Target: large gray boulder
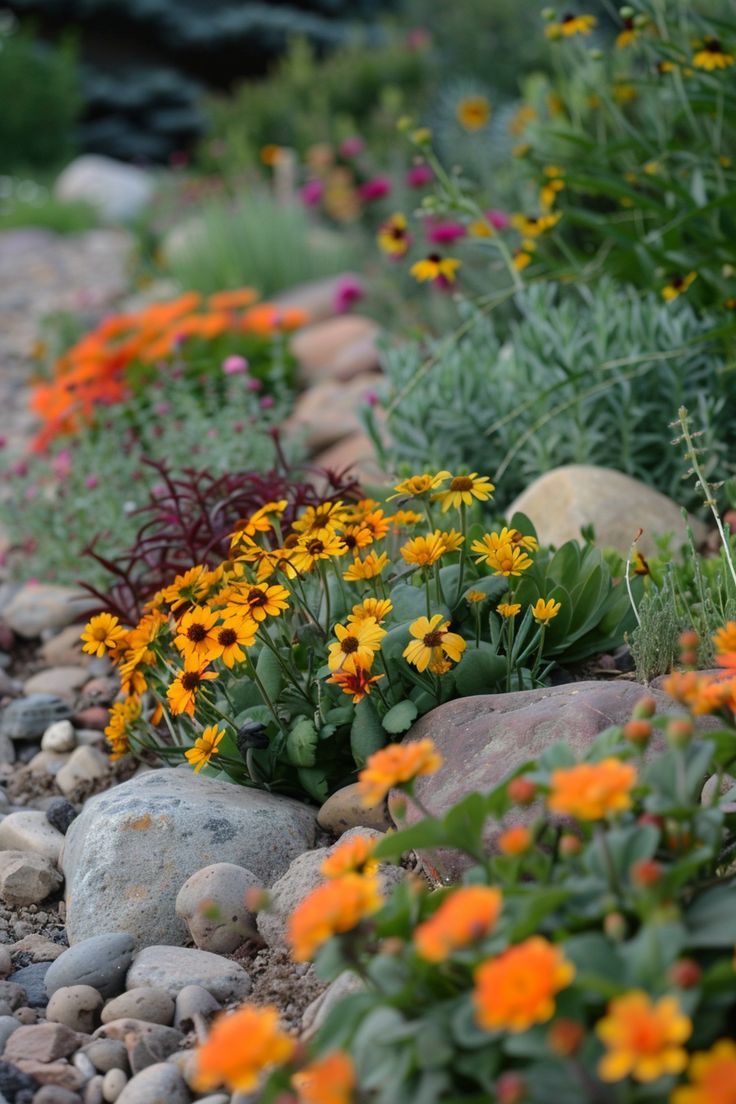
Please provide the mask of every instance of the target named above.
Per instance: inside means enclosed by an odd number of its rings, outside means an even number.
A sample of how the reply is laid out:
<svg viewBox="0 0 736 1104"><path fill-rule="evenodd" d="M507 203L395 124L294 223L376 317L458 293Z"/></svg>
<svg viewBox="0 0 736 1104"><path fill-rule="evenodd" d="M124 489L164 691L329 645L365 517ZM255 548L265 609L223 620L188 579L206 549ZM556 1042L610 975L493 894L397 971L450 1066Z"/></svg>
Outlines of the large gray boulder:
<svg viewBox="0 0 736 1104"><path fill-rule="evenodd" d="M139 946L154 944L182 945L188 938L186 924L176 915L175 900L184 880L204 866L225 861L247 868L268 887L284 872L294 858L314 845L316 829L315 811L291 799L193 774L186 770L168 768L144 773L90 800L68 830L61 862L66 879L67 933L71 944L108 930L128 930Z"/></svg>

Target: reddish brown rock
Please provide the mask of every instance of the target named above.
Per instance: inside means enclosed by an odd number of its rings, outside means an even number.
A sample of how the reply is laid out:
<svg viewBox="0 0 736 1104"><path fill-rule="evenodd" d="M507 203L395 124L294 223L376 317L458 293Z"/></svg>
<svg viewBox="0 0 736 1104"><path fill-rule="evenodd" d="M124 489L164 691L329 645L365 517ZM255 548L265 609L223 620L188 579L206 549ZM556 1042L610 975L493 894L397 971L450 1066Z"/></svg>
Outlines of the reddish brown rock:
<svg viewBox="0 0 736 1104"><path fill-rule="evenodd" d="M315 451L325 448L360 430L361 424L356 411L374 389L382 377L376 373L361 373L348 382L324 381L311 387L298 398L293 413L285 425L286 432L303 432L308 446Z"/></svg>
<svg viewBox="0 0 736 1104"><path fill-rule="evenodd" d="M73 720L75 727L83 729L93 729L99 731L103 731L108 724L109 714L109 710L102 706L91 706L76 713Z"/></svg>
<svg viewBox="0 0 736 1104"><path fill-rule="evenodd" d="M680 711L680 707L662 691L644 687L635 681L619 680L613 682L591 681L507 694L481 695L455 700L432 710L414 725L406 739L432 738L445 762L436 774L418 779L415 785L416 796L434 813L442 815L471 791L488 792L526 761L537 757L553 744L564 742L580 757L585 753L598 733L611 726L626 723L637 701L645 695L654 696L659 711ZM396 791L389 797L389 810L397 821L402 805L406 804L406 822L413 823L421 818L414 806ZM539 806L514 810L505 819L505 825L530 820L539 814ZM465 865L459 856L444 854L441 863L451 877L457 876ZM499 827L490 821L485 832L487 843L491 845ZM703 718L706 728L711 719Z"/></svg>
<svg viewBox="0 0 736 1104"><path fill-rule="evenodd" d="M27 1059L42 1063L49 1063L66 1057L79 1048L88 1040L62 1023L47 1022L19 1027L8 1039L2 1057L8 1061L16 1061L20 1059Z"/></svg>
<svg viewBox="0 0 736 1104"><path fill-rule="evenodd" d="M47 1063L43 1063L31 1058L17 1058L14 1063L21 1071L31 1076L41 1085L54 1085L74 1092L80 1090L84 1084L84 1076L65 1059Z"/></svg>

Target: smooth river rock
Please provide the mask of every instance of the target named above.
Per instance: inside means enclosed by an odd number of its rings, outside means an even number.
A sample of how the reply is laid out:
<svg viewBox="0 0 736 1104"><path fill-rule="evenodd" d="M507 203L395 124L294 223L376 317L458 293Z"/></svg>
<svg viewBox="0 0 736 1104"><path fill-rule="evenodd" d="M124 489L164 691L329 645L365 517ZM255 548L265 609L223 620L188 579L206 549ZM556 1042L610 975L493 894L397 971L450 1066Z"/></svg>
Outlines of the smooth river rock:
<svg viewBox="0 0 736 1104"><path fill-rule="evenodd" d="M189 937L186 925L176 914L175 900L184 880L197 871L216 862L230 862L248 869L268 887L284 872L293 858L313 846L316 830L315 811L291 799L199 776L182 769L168 768L144 773L89 800L66 834L62 863L67 882L67 933L71 944L103 931L129 931L139 947L157 943L180 945Z"/></svg>

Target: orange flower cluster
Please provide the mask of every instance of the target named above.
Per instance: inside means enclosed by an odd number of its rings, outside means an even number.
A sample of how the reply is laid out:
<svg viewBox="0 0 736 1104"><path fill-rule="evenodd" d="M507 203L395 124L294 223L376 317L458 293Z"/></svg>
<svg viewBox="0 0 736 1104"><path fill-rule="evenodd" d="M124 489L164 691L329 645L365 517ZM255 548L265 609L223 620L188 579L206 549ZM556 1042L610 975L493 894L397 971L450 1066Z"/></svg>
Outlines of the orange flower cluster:
<svg viewBox="0 0 736 1104"><path fill-rule="evenodd" d="M598 820L631 808L630 792L638 779L635 767L613 757L609 757L598 763L583 763L570 768L558 769L552 772L550 793L547 800L548 808L553 812L583 820Z"/></svg>
<svg viewBox="0 0 736 1104"><path fill-rule="evenodd" d="M441 767L443 760L431 739L426 738L401 745L390 745L376 752L368 758L366 766L359 775L358 784L361 797L364 805L371 806L381 801L393 787L406 785L418 777L434 773Z"/></svg>
<svg viewBox="0 0 736 1104"><path fill-rule="evenodd" d="M309 961L323 944L334 935L351 931L365 918L377 911L383 905L383 899L379 890L377 878L350 873L341 877L337 877L319 886L304 899L291 915L287 929L287 939L295 961Z"/></svg>
<svg viewBox="0 0 736 1104"><path fill-rule="evenodd" d="M575 972L574 966L566 959L560 950L543 937L534 936L510 948L497 957L480 965L475 974L475 987L473 996L477 1020L481 1027L489 1031L505 1030L522 1033L535 1024L547 1022L555 1013L555 994L572 983Z"/></svg>
<svg viewBox="0 0 736 1104"><path fill-rule="evenodd" d="M430 962L442 962L453 952L485 937L495 926L502 908L502 894L498 889L479 885L459 888L447 896L434 914L415 929L414 940L417 951L422 958Z"/></svg>
<svg viewBox="0 0 736 1104"><path fill-rule="evenodd" d="M342 1051L335 1051L311 1063L292 1076L291 1083L297 1094L298 1104L351 1104L357 1083L354 1065L349 1055Z"/></svg>
<svg viewBox="0 0 736 1104"><path fill-rule="evenodd" d="M596 1032L608 1050L599 1063L599 1075L604 1081L615 1082L630 1076L643 1083L653 1081L662 1076L681 1072L687 1066L687 1053L683 1046L692 1033L692 1021L684 1015L675 997L666 996L655 1002L644 991L634 990L611 1001L606 1016L596 1025Z"/></svg>
<svg viewBox="0 0 736 1104"><path fill-rule="evenodd" d="M197 1092L205 1092L223 1084L233 1091L250 1092L256 1088L263 1072L290 1059L295 1050L295 1042L279 1025L277 1008L270 1006L244 1005L235 1012L216 1018L206 1042L196 1050L197 1064L195 1082Z"/></svg>
<svg viewBox="0 0 736 1104"><path fill-rule="evenodd" d="M128 397L127 369L134 363L153 366L170 358L181 344L192 339L213 340L226 334L249 335L264 338L299 327L309 320L306 313L296 308L279 308L268 303L254 305L258 295L252 288L215 293L205 300L198 293L188 292L171 301L152 304L135 313L109 316L57 360L51 381L37 383L32 393L31 407L44 424L35 442L36 449L43 449L56 435L73 432L92 418L99 407L117 404Z"/></svg>

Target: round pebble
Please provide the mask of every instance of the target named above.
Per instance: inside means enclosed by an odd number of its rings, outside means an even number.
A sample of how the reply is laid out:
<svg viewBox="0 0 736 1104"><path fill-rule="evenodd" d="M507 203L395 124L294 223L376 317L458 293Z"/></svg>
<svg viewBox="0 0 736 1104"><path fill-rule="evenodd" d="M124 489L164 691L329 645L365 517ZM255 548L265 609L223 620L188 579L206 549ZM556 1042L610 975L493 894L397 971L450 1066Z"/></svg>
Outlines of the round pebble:
<svg viewBox="0 0 736 1104"><path fill-rule="evenodd" d="M81 1104L81 1098L77 1093L65 1088L61 1086L48 1084L49 1085L43 1085L33 1097L32 1104Z"/></svg>
<svg viewBox="0 0 736 1104"><path fill-rule="evenodd" d="M59 753L67 752L74 749L76 745L76 739L74 727L69 720L60 720L49 725L44 732L41 741L41 750Z"/></svg>
<svg viewBox="0 0 736 1104"><path fill-rule="evenodd" d="M115 1068L127 1071L128 1067L128 1057L126 1048L123 1042L116 1039L100 1038L94 1040L85 1047L84 1052L98 1071L103 1074Z"/></svg>
<svg viewBox="0 0 736 1104"><path fill-rule="evenodd" d="M35 1024L37 1021L37 1012L33 1009L27 1006L22 1006L15 1011L14 1016L20 1024L25 1025Z"/></svg>
<svg viewBox="0 0 736 1104"><path fill-rule="evenodd" d="M87 1082L96 1075L96 1071L95 1067L88 1057L84 1052L80 1050L74 1056L72 1061L74 1066Z"/></svg>
<svg viewBox="0 0 736 1104"><path fill-rule="evenodd" d="M63 834L65 834L78 813L74 806L64 798L56 798L51 802L46 811L46 817L50 824Z"/></svg>
<svg viewBox="0 0 736 1104"><path fill-rule="evenodd" d="M128 1076L120 1069L111 1069L105 1074L102 1085L102 1092L103 1100L111 1104L116 1101L128 1082Z"/></svg>
<svg viewBox="0 0 736 1104"><path fill-rule="evenodd" d="M96 989L88 985L76 985L63 987L55 991L49 1000L46 1015L48 1020L64 1024L75 1031L90 1034L97 1025L99 1014L103 1004L103 998Z"/></svg>
<svg viewBox="0 0 736 1104"><path fill-rule="evenodd" d="M88 984L99 990L103 997L110 999L125 988L125 974L133 956L134 940L126 931L102 934L80 941L68 949L52 963L46 978L47 992L51 995L58 989L69 985Z"/></svg>
<svg viewBox="0 0 736 1104"><path fill-rule="evenodd" d="M7 947L0 945L0 978L5 978L12 972L13 968L11 956Z"/></svg>
<svg viewBox="0 0 736 1104"><path fill-rule="evenodd" d="M83 1100L85 1104L103 1104L102 1088L103 1080L103 1075L98 1075L88 1082L85 1088Z"/></svg>
<svg viewBox="0 0 736 1104"><path fill-rule="evenodd" d="M190 1104L190 1094L180 1073L173 1065L166 1063L156 1063L144 1069L129 1081L118 1098L119 1104L148 1104L159 1099L169 1104Z"/></svg>
<svg viewBox="0 0 736 1104"><path fill-rule="evenodd" d="M138 987L129 990L114 998L105 1005L101 1015L102 1023L108 1023L116 1019L131 1018L168 1026L174 1021L174 1000L163 990L151 987Z"/></svg>

